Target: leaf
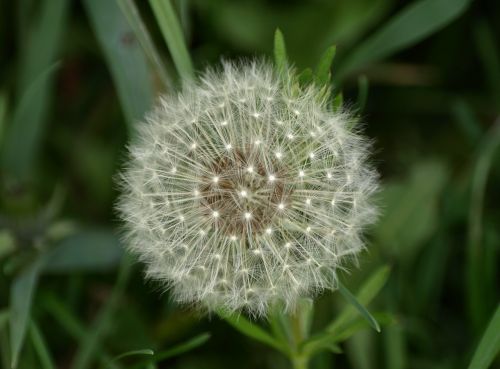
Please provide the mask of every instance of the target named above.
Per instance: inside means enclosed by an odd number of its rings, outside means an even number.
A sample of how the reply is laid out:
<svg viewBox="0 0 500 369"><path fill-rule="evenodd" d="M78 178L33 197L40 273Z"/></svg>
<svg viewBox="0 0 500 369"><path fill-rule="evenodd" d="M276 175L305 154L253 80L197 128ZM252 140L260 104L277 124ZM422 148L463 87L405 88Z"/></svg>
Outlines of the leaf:
<svg viewBox="0 0 500 369"><path fill-rule="evenodd" d="M325 52L320 59L315 72L316 79L317 83L321 86L326 85L330 82L331 76L331 69L332 63L336 53L336 46L330 46Z"/></svg>
<svg viewBox="0 0 500 369"><path fill-rule="evenodd" d="M246 335L258 341L276 349L285 353L287 349L264 329L253 323L241 315L233 315L223 314L219 313L220 316L237 330Z"/></svg>
<svg viewBox="0 0 500 369"><path fill-rule="evenodd" d="M189 80L194 78L194 71L191 59L187 48L182 29L170 0L148 0L162 32L163 37L166 43L180 77L184 80Z"/></svg>
<svg viewBox="0 0 500 369"><path fill-rule="evenodd" d="M132 366L132 369L138 369L151 366L154 367L153 364L181 354L192 350L200 346L206 342L210 337L210 333L202 333L187 341L183 343L177 345L170 349L161 352L154 355L154 357L150 359L142 361L136 365Z"/></svg>
<svg viewBox="0 0 500 369"><path fill-rule="evenodd" d="M351 53L347 56L337 72L336 76L339 80L369 64L383 59L403 49L415 44L441 29L457 18L467 9L472 0L422 0L411 3L394 16L393 16L389 22L367 39Z"/></svg>
<svg viewBox="0 0 500 369"><path fill-rule="evenodd" d="M43 132L43 123L47 108L50 85L53 75L58 68L59 64L53 64L36 77L25 91L15 108L12 119L11 124L7 127L1 153L2 166L5 171L19 179L24 180L28 178L34 166L37 150L38 152ZM18 149L23 146L23 150Z"/></svg>
<svg viewBox="0 0 500 369"><path fill-rule="evenodd" d="M390 273L390 268L387 266L383 266L376 270L361 287L356 295L356 300L361 304L367 305L376 297L387 281ZM331 332L335 332L341 327L348 323L356 317L356 308L352 305L348 305L342 312L333 322L328 325L327 330Z"/></svg>
<svg viewBox="0 0 500 369"><path fill-rule="evenodd" d="M343 94L344 93L340 92L336 94L332 101L332 109L335 113L336 112L342 109L343 103Z"/></svg>
<svg viewBox="0 0 500 369"><path fill-rule="evenodd" d="M482 240L483 236L483 210L485 199L485 194L488 177L493 163L494 156L500 147L500 118L498 118L491 129L488 131L479 146L480 150L477 156L473 174L468 222L468 243L466 256L467 298L469 313L475 328L478 329L483 323L483 318L486 315L484 310L485 306L483 303L486 292L483 288L487 284L483 279L485 253Z"/></svg>
<svg viewBox="0 0 500 369"><path fill-rule="evenodd" d="M463 133L468 140L471 145L475 145L481 137L482 133L482 129L477 117L468 103L462 98L459 98L453 102L451 106L451 111L459 127L463 132Z"/></svg>
<svg viewBox="0 0 500 369"><path fill-rule="evenodd" d="M357 107L359 112L363 112L365 108L368 96L369 84L368 78L364 75L362 75L358 77L358 90Z"/></svg>
<svg viewBox="0 0 500 369"><path fill-rule="evenodd" d="M78 232L64 238L56 244L54 248L47 253L46 261L44 265L44 272L57 273L84 271L100 271L107 270L118 265L123 255L123 249L116 235L110 231L106 230L89 230Z"/></svg>
<svg viewBox="0 0 500 369"><path fill-rule="evenodd" d="M339 291L348 302L364 317L377 332L380 332L380 327L378 323L375 319L370 313L356 298L340 281L338 283L339 287Z"/></svg>
<svg viewBox="0 0 500 369"><path fill-rule="evenodd" d="M7 323L8 323L9 319L9 312L6 308L6 310L1 310L0 313L0 331L2 331L2 327Z"/></svg>
<svg viewBox="0 0 500 369"><path fill-rule="evenodd" d="M134 33L149 60L154 67L154 72L158 73L164 88L171 87L172 83L169 77L165 66L159 54L158 50L152 40L149 32L141 17L140 13L134 0L117 0L118 4L130 25L134 31Z"/></svg>
<svg viewBox="0 0 500 369"><path fill-rule="evenodd" d="M151 356L155 354L153 350L149 349L144 349L140 350L134 350L123 353L113 358L112 361L118 361L124 358L132 356L145 355L149 355Z"/></svg>
<svg viewBox="0 0 500 369"><path fill-rule="evenodd" d="M277 69L280 74L284 74L287 71L288 67L287 55L284 37L282 33L279 28L275 30L274 39L274 59Z"/></svg>
<svg viewBox="0 0 500 369"><path fill-rule="evenodd" d="M440 161L429 161L417 163L411 170L410 177L405 182L398 182L386 183L381 193L381 201L384 205L384 212L374 231L378 243L388 251L397 254L404 262L413 260L419 249L433 233L439 223L438 200L448 180L448 174L447 167Z"/></svg>
<svg viewBox="0 0 500 369"><path fill-rule="evenodd" d="M133 132L132 128L136 121L143 118L144 114L152 106L155 92L151 73L148 66L147 59L141 47L135 38L133 30L122 13L116 1L84 0L84 4L92 26L106 58L130 132Z"/></svg>
<svg viewBox="0 0 500 369"><path fill-rule="evenodd" d="M4 92L0 92L0 146L2 143L3 135L6 124L7 116L7 108L8 104L7 100L7 96Z"/></svg>
<svg viewBox="0 0 500 369"><path fill-rule="evenodd" d="M314 75L313 74L312 69L308 68L306 68L297 76L299 83L303 86L305 86L311 83L313 80Z"/></svg>
<svg viewBox="0 0 500 369"><path fill-rule="evenodd" d="M496 356L500 351L500 304L496 309L484 333L474 354L468 369L488 369Z"/></svg>
<svg viewBox="0 0 500 369"><path fill-rule="evenodd" d="M25 269L16 277L11 286L10 295L10 338L11 346L12 368L17 368L19 357L25 338L28 327L30 312L34 293L39 275L43 262L43 258L39 258Z"/></svg>
<svg viewBox="0 0 500 369"><path fill-rule="evenodd" d="M496 107L500 109L500 55L494 33L491 27L485 19L481 19L474 27L474 35L478 50L478 54L482 63L485 75L485 81L489 84L492 97L494 102L496 102Z"/></svg>
<svg viewBox="0 0 500 369"><path fill-rule="evenodd" d="M42 369L54 369L56 368L53 361L44 338L36 323L33 321L31 321L30 328L30 334L33 345L38 356L40 361Z"/></svg>
<svg viewBox="0 0 500 369"><path fill-rule="evenodd" d="M99 352L99 348L104 337L114 317L114 312L118 307L120 299L124 293L131 273L131 261L127 255L122 260L121 266L117 278L115 285L109 297L92 324L89 334L85 335L77 352L76 353L73 365L73 369L86 369L91 367L95 357Z"/></svg>
<svg viewBox="0 0 500 369"><path fill-rule="evenodd" d="M2 153L2 165L8 173L22 180L27 179L33 170L43 137L45 129L48 110L51 101L53 80L55 68L54 64L56 60L69 9L69 0L52 0L50 1L40 1L39 6L34 18L29 21L30 27L29 32L24 33L30 37L21 37L19 70L17 92L19 99L16 103L10 123L5 132L4 143Z"/></svg>
<svg viewBox="0 0 500 369"><path fill-rule="evenodd" d="M328 329L320 333L313 336L304 342L302 346L302 351L310 355L313 355L325 349L335 352L338 348L338 344L344 341L360 330L369 327L370 323L362 317L351 320L334 331ZM382 324L386 325L393 322L393 318L391 315L383 313L374 313L373 316Z"/></svg>
<svg viewBox="0 0 500 369"><path fill-rule="evenodd" d="M210 333L202 333L189 340L185 342L175 346L172 348L161 352L157 354L152 358L153 362L159 362L192 350L200 346L206 342L210 337Z"/></svg>
<svg viewBox="0 0 500 369"><path fill-rule="evenodd" d="M67 306L54 295L50 294L41 296L44 307L52 316L73 339L80 343L84 342L90 334L90 332L84 324L80 322L76 316L74 316ZM104 352L102 347L97 348L99 357L103 363L111 363L112 361L111 356Z"/></svg>
<svg viewBox="0 0 500 369"><path fill-rule="evenodd" d="M12 234L7 230L0 230L0 260L15 250L15 240Z"/></svg>

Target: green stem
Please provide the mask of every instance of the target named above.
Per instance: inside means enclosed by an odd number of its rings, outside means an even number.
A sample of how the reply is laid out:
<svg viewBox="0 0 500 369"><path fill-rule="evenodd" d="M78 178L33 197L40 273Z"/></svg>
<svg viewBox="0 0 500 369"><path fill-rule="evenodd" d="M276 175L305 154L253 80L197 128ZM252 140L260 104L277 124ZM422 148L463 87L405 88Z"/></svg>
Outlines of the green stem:
<svg viewBox="0 0 500 369"><path fill-rule="evenodd" d="M296 355L298 356L293 356L291 359L293 367L293 369L307 369L308 367L309 358L307 356L301 355Z"/></svg>
<svg viewBox="0 0 500 369"><path fill-rule="evenodd" d="M294 369L307 369L310 357L307 353L303 352L302 347L303 342L307 339L308 332L306 328L304 322L308 319L307 315L308 313L304 307L300 307L295 314L289 317L290 331L291 335L290 345L291 343L290 358Z"/></svg>

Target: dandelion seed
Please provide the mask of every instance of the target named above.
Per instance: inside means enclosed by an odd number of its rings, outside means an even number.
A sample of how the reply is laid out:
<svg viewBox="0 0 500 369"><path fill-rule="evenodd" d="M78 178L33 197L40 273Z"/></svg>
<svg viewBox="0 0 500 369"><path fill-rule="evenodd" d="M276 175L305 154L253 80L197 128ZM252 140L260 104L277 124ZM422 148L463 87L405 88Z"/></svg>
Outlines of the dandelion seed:
<svg viewBox="0 0 500 369"><path fill-rule="evenodd" d="M280 75L265 61L235 64L225 63L220 71L212 70L205 72L201 80L187 83L177 95L164 96L138 130L139 140L130 147L130 158L121 180L123 190L118 208L126 224L128 248L145 262L148 276L161 282L178 302L195 305L206 310L245 311L253 315L266 315L271 306L283 306L285 311L294 311L299 299L336 286L335 275L347 260L351 260L363 247L359 231L374 221L377 212L370 200L377 186L377 175L367 163L369 148L365 139L351 129L353 117L341 111L333 113L328 107L325 91L314 85L299 89L292 69ZM227 102L221 102L221 92L227 92ZM336 199L342 210L332 209ZM187 152L196 149L196 160Z"/></svg>

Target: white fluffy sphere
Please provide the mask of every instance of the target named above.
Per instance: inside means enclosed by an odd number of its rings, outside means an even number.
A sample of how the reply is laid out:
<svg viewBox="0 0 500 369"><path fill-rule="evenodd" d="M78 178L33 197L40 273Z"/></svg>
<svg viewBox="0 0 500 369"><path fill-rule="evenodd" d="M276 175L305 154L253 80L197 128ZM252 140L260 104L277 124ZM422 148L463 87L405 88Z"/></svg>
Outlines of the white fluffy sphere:
<svg viewBox="0 0 500 369"><path fill-rule="evenodd" d="M118 208L126 223L128 247L146 263L148 276L163 282L177 301L196 304L209 310L244 311L256 315L265 315L271 305L280 304L287 310L292 310L300 297L309 296L326 288L335 288L337 271L344 261L362 250L361 229L374 220L376 211L370 201L376 187L377 175L366 163L369 146L362 137L351 129L353 118L345 113L330 111L324 91L315 86L299 89L292 71L280 77L266 61L234 64L224 63L221 70L209 70L196 82L186 84L178 95L164 96L140 127L136 141L131 146L128 167L122 175L123 192Z"/></svg>

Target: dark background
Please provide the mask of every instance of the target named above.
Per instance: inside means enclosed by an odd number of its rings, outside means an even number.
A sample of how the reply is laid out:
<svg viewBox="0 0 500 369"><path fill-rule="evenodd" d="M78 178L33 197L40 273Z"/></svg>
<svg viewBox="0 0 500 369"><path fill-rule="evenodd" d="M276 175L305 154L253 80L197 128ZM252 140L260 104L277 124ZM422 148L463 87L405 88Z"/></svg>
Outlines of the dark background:
<svg viewBox="0 0 500 369"><path fill-rule="evenodd" d="M367 135L375 140L374 160L383 180L379 200L383 217L367 234L368 248L341 278L353 290L382 264L391 266L390 279L369 310L389 312L395 319L378 334L366 327L342 344L344 354L322 354L313 360L312 368L396 369L401 368L466 368L484 330L499 301L500 173L498 150L500 139L500 1L437 0L439 11L422 5L430 1L364 0L348 1L316 0L197 0L176 2L194 65L199 70L224 58L265 55L272 58L274 30L279 26L285 37L289 58L299 70L315 66L324 50L334 43L338 48L332 71L334 92L343 91L344 103L361 116ZM0 253L0 314L8 309L29 309L57 368L99 368L101 360L130 350L149 348L159 352L207 331L212 338L196 349L161 362L157 368L287 368L286 360L270 349L242 335L217 317L205 317L174 304L156 283L144 281L140 264L135 263L127 276L117 234L120 225L113 207L118 191L113 181L125 158L132 120L127 117L112 66L90 18L96 1L68 1L64 11L46 10L61 0L0 1ZM175 70L148 2L136 1L171 81L166 88L157 70L150 73L155 93L175 88ZM314 328L318 330L335 316L344 303L337 293L324 293L316 302ZM0 318L0 369L10 368L12 336L5 319ZM42 368L31 330L20 354L20 368ZM38 282L31 291L23 276L39 261L62 245L69 251L36 270ZM130 29L114 38L116 48L140 50L140 44ZM400 36L417 32L433 22L438 24L413 40L392 48ZM403 13L413 9L417 15L384 33ZM137 65L130 62L124 73L132 79L140 74ZM380 38L372 51L359 52L375 37ZM132 357L119 365L132 369ZM445 14L457 13L444 22ZM137 89L138 100L146 96ZM359 63L352 61L358 51ZM377 54L385 46L390 51Z"/></svg>

